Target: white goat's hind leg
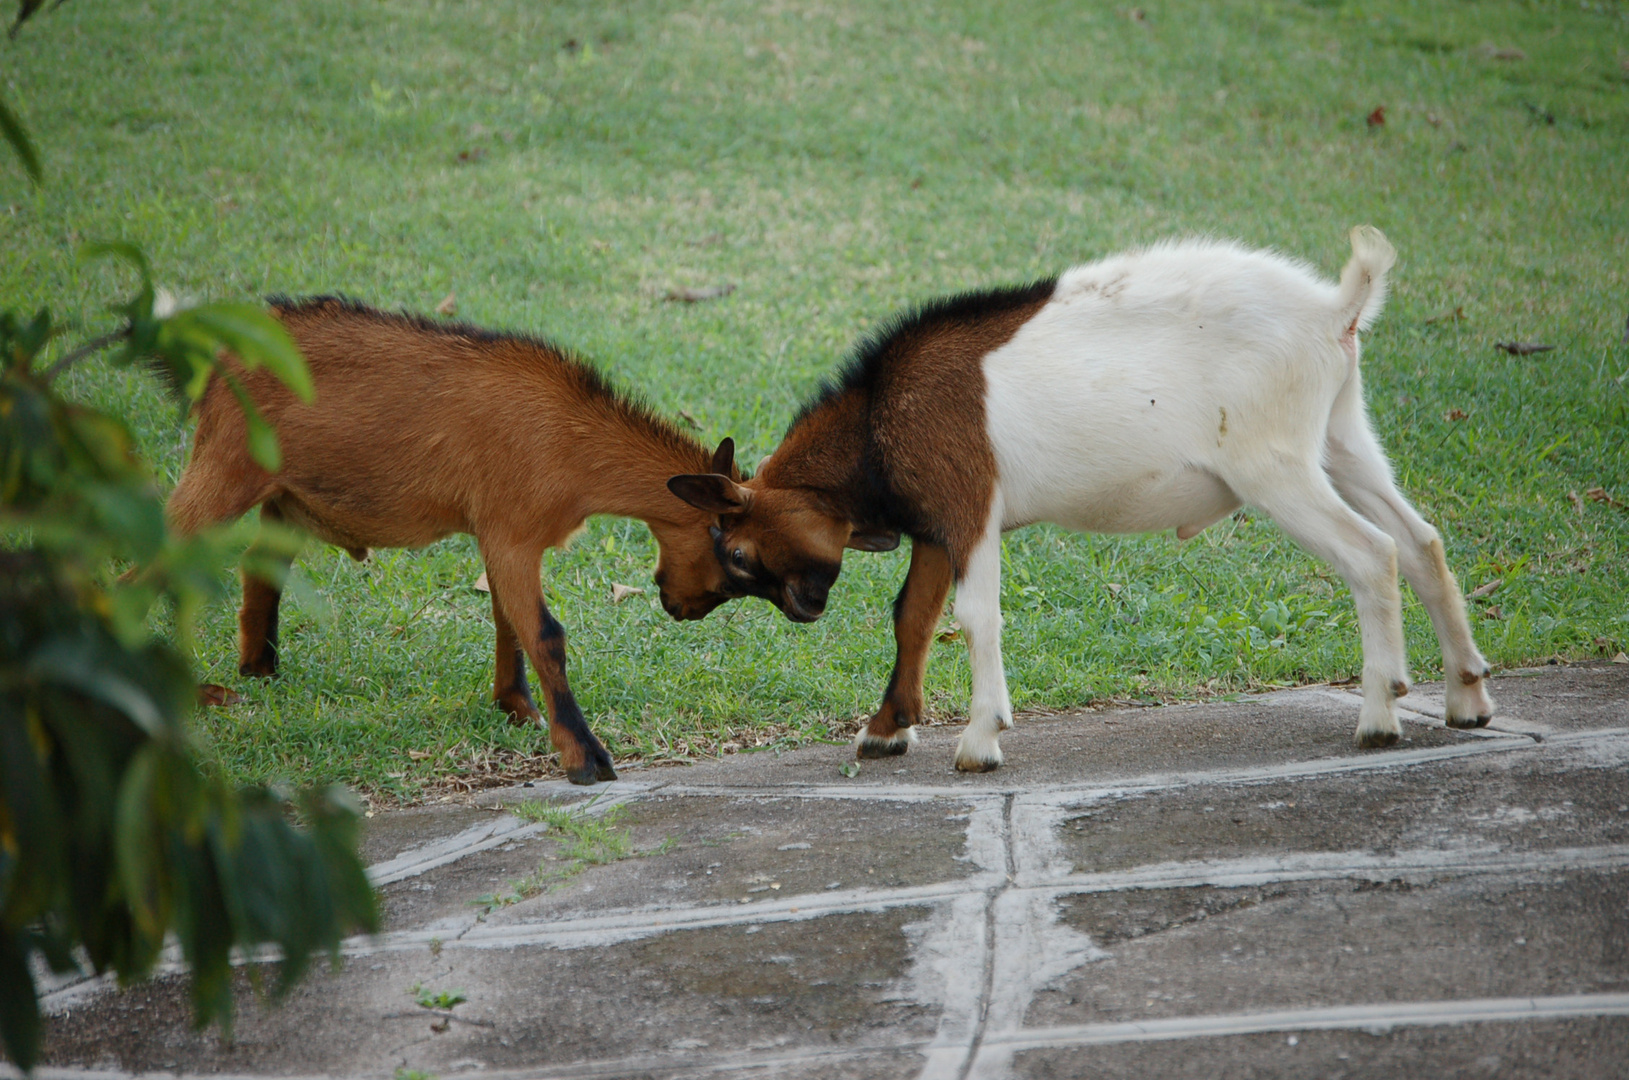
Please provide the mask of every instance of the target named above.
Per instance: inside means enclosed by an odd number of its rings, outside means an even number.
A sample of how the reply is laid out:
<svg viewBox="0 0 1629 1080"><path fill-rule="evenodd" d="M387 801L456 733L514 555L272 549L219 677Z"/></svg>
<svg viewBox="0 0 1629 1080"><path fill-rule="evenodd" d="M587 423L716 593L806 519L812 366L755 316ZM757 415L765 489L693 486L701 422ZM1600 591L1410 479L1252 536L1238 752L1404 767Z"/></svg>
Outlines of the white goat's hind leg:
<svg viewBox="0 0 1629 1080"><path fill-rule="evenodd" d="M1430 616L1442 650L1445 676L1446 724L1458 728L1484 727L1493 715L1494 705L1487 691L1488 665L1474 642L1459 585L1446 564L1440 533L1423 518L1395 487L1388 462L1364 415L1337 406L1327 441L1325 466L1338 492L1355 509L1396 541L1400 568Z"/></svg>
<svg viewBox="0 0 1629 1080"><path fill-rule="evenodd" d="M1393 745L1401 735L1394 700L1407 693L1408 683L1397 573L1397 547L1393 540L1344 503L1316 463L1306 468L1294 467L1274 471L1251 485L1234 485L1243 498L1267 512L1291 537L1312 553L1332 564L1348 583L1357 610L1364 654L1362 707L1355 737L1361 747Z"/></svg>
<svg viewBox="0 0 1629 1080"><path fill-rule="evenodd" d="M1001 510L999 493L993 500L992 511L983 536L970 557L964 576L957 584L955 614L968 643L972 673L972 692L968 725L958 740L955 763L958 770L978 772L993 770L1002 764L1003 756L998 743L999 731L1012 727L1012 713L1001 653L1000 570Z"/></svg>

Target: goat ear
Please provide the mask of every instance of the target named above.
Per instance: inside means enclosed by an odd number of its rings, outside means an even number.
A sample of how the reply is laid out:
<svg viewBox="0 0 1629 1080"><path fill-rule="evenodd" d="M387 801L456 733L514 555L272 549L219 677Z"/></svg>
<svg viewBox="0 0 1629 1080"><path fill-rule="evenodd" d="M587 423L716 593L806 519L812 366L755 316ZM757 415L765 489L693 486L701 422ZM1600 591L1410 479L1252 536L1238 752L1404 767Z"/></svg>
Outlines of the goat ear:
<svg viewBox="0 0 1629 1080"><path fill-rule="evenodd" d="M726 436L719 444L712 457L712 472L727 477L734 475L734 443L732 438Z"/></svg>
<svg viewBox="0 0 1629 1080"><path fill-rule="evenodd" d="M852 533L845 546L851 549L872 552L884 552L896 549L900 542L900 533L886 530L857 530Z"/></svg>
<svg viewBox="0 0 1629 1080"><path fill-rule="evenodd" d="M685 474L671 477L667 482L668 488L674 495L695 508L715 514L738 513L747 509L750 493L726 476L718 474Z"/></svg>

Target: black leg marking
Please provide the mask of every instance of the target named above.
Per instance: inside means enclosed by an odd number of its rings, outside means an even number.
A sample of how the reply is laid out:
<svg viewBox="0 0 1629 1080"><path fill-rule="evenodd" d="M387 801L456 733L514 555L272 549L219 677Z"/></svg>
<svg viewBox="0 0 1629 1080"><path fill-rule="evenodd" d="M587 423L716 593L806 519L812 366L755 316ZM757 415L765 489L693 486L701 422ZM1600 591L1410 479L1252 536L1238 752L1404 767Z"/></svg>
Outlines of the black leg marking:
<svg viewBox="0 0 1629 1080"><path fill-rule="evenodd" d="M588 726L579 706L568 687L551 693L554 722L575 738L584 751L584 762L579 768L567 770L569 780L574 784L589 785L599 781L608 781L618 779L610 755Z"/></svg>

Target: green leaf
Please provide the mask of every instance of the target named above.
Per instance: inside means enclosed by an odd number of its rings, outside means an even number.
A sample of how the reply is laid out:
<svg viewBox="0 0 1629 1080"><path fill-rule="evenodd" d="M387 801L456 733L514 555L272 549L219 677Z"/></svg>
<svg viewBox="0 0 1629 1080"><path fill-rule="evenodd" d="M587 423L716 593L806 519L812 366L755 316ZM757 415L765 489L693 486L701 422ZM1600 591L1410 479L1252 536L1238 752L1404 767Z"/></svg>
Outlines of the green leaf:
<svg viewBox="0 0 1629 1080"><path fill-rule="evenodd" d="M257 412L249 408L245 414L248 443L251 455L256 462L269 472L276 473L281 467L280 447L275 432L260 416Z"/></svg>
<svg viewBox="0 0 1629 1080"><path fill-rule="evenodd" d="M263 419L240 381L228 373L223 372L223 376L236 397L244 414L247 428L247 441L252 458L263 468L272 473L278 472L281 465L280 448L274 431Z"/></svg>
<svg viewBox="0 0 1629 1080"><path fill-rule="evenodd" d="M43 172L37 152L25 129L16 115L0 98L0 133L12 147L26 171L36 184L43 183Z"/></svg>
<svg viewBox="0 0 1629 1080"><path fill-rule="evenodd" d="M91 638L58 636L36 649L27 666L27 677L64 686L115 708L155 738L167 734L169 724L158 702L142 687L125 677L108 659L101 644Z"/></svg>
<svg viewBox="0 0 1629 1080"><path fill-rule="evenodd" d="M37 1061L42 1027L35 998L35 989L25 952L9 931L0 928L0 986L7 988L0 996L0 1040L8 1056L23 1070L30 1070Z"/></svg>
<svg viewBox="0 0 1629 1080"><path fill-rule="evenodd" d="M141 932L151 938L162 938L168 924L171 906L164 865L163 824L157 802L160 773L159 748L150 744L137 753L126 770L120 786L113 838L116 863L122 898Z"/></svg>
<svg viewBox="0 0 1629 1080"><path fill-rule="evenodd" d="M282 323L255 305L240 303L216 303L188 309L174 316L172 321L188 320L226 345L251 369L264 365L270 371L303 401L309 403L314 398L314 388L303 357Z"/></svg>

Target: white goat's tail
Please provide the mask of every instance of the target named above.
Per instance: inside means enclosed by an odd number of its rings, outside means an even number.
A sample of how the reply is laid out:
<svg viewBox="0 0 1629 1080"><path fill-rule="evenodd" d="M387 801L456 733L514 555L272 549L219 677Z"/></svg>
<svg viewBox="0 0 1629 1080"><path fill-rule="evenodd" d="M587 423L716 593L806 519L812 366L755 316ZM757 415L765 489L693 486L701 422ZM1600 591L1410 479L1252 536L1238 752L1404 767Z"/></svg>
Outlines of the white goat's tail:
<svg viewBox="0 0 1629 1080"><path fill-rule="evenodd" d="M1343 338L1367 330L1380 313L1387 295L1386 274L1396 261L1395 249L1378 229L1366 225L1353 228L1350 233L1353 255L1341 273L1339 299L1339 325Z"/></svg>

